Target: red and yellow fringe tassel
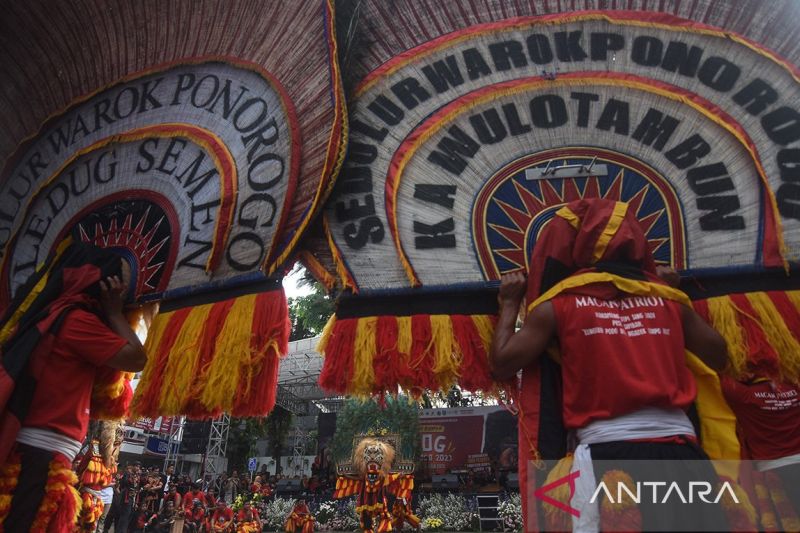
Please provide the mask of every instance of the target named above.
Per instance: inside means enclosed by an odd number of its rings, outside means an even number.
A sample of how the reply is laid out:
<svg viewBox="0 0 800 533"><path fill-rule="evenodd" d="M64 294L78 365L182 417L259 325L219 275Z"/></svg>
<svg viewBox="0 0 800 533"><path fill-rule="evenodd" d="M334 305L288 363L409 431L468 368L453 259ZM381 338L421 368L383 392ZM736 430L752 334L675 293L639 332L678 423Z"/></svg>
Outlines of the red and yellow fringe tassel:
<svg viewBox="0 0 800 533"><path fill-rule="evenodd" d="M21 470L21 460L19 454L12 452L6 463L0 466L0 532L4 531L3 524L10 510L13 494L16 488Z"/></svg>
<svg viewBox="0 0 800 533"><path fill-rule="evenodd" d="M288 340L291 327L284 290L279 289L161 314L154 319L145 347L148 354L148 360L137 388L132 410L136 415L149 417L184 414L192 418L214 418L224 411L238 417L265 416L275 405L279 359L288 351Z"/></svg>
<svg viewBox="0 0 800 533"><path fill-rule="evenodd" d="M561 532L572 531L572 522L571 515L559 508L553 505L548 504L541 506L544 514L545 529L548 531L556 531ZM548 474L543 486L554 483L570 474L573 462L573 456L569 454L557 462ZM569 483L561 483L547 492L547 496L566 505L571 503L572 495L571 488Z"/></svg>
<svg viewBox="0 0 800 533"><path fill-rule="evenodd" d="M760 375L778 378L800 385L800 291L770 291L735 294L694 301L695 310L713 326L727 341L730 361L728 371L735 378L741 377L747 372L754 372Z"/></svg>
<svg viewBox="0 0 800 533"><path fill-rule="evenodd" d="M96 528L97 522L102 515L104 509L104 505L101 499L91 493L85 492L81 492L81 508L78 523L77 531L90 533L94 533Z"/></svg>
<svg viewBox="0 0 800 533"><path fill-rule="evenodd" d="M768 532L785 531L800 531L800 519L787 497L781 480L777 473L770 471L761 472L752 470L752 490L759 518L760 531Z"/></svg>
<svg viewBox="0 0 800 533"><path fill-rule="evenodd" d="M71 465L65 457L58 455L50 462L47 482L45 486L45 493L30 529L31 533L60 533L72 531L78 519L81 508L81 497L75 487L77 480L77 476L72 470ZM21 460L19 454L13 454L9 459L6 464L0 467L0 533L4 530L3 524L9 513L14 492L16 488L21 470Z"/></svg>
<svg viewBox="0 0 800 533"><path fill-rule="evenodd" d="M110 480L110 474L109 470L105 465L102 458L98 455L93 455L89 460L80 478L80 483L82 487L87 487L95 490L99 490L106 486Z"/></svg>
<svg viewBox="0 0 800 533"><path fill-rule="evenodd" d="M752 504L748 493L734 480L726 476L720 476L720 485L718 485L718 492L722 496L720 501L726 515L728 526L730 531L758 531L756 509ZM727 482L732 489L735 497L732 497L728 491L719 490L723 482Z"/></svg>
<svg viewBox="0 0 800 533"><path fill-rule="evenodd" d="M497 317L486 315L414 315L410 316L379 316L339 319L332 317L324 329L318 348L325 358L319 382L323 388L337 393L361 396L381 395L385 392L396 393L399 387L412 392L422 389L447 391L454 383L469 391L496 389L488 366L488 354Z"/></svg>
<svg viewBox="0 0 800 533"><path fill-rule="evenodd" d="M330 273L324 267L311 252L302 249L297 255L297 259L301 262L306 269L310 271L313 277L328 291L330 291L334 289L336 285L336 278Z"/></svg>
<svg viewBox="0 0 800 533"><path fill-rule="evenodd" d="M123 372L107 367L99 368L92 392L90 412L93 419L113 420L123 418L128 415L133 396L133 390L131 384L134 373Z"/></svg>
<svg viewBox="0 0 800 533"><path fill-rule="evenodd" d="M638 505L629 494L620 494L620 498L615 502L606 498L602 498L599 508L600 522L600 530L608 532L642 531L642 517ZM603 475L602 480L608 487L617 487L621 484L627 487L634 487L635 483L629 474L621 470L609 470Z"/></svg>

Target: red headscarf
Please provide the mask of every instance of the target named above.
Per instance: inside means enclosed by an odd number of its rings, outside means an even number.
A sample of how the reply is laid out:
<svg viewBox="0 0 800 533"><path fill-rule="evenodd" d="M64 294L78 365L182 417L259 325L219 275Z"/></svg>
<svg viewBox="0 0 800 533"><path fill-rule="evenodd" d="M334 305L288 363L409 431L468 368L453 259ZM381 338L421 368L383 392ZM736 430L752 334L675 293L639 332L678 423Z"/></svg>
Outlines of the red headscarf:
<svg viewBox="0 0 800 533"><path fill-rule="evenodd" d="M657 278L654 259L641 226L627 203L601 199L583 199L568 204L556 212L552 220L545 226L536 242L530 262L527 297L529 304L557 283L578 272L605 271L657 283L663 283Z"/></svg>

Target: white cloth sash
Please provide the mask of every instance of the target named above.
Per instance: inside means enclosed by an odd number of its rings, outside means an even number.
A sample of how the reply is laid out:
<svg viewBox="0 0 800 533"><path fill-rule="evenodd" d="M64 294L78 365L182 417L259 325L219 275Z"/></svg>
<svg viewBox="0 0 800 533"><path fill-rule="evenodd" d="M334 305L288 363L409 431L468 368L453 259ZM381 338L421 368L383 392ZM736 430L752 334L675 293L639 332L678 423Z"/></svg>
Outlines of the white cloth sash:
<svg viewBox="0 0 800 533"><path fill-rule="evenodd" d="M608 442L669 437L678 435L695 436L695 431L685 412L679 409L666 410L655 408L646 408L613 419L593 421L586 426L577 430L577 436L580 443L575 450L571 472L581 471L575 482L575 492L570 506L580 511L580 516L572 518L574 533L595 533L599 531L600 521L598 503L589 503L597 484L594 473L589 445Z"/></svg>
<svg viewBox="0 0 800 533"><path fill-rule="evenodd" d="M761 472L775 469L794 464L800 463L800 453L770 460L762 460L756 461L756 469Z"/></svg>
<svg viewBox="0 0 800 533"><path fill-rule="evenodd" d="M36 428L21 428L17 436L16 441L39 449L62 454L72 462L80 451L82 444L78 441L48 429Z"/></svg>

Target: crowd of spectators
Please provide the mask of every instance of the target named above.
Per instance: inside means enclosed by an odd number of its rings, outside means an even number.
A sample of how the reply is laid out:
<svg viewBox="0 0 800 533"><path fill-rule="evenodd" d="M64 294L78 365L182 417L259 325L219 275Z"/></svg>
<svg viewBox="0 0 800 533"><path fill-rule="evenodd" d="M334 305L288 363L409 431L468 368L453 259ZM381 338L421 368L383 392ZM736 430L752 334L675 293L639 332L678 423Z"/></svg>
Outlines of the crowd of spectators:
<svg viewBox="0 0 800 533"><path fill-rule="evenodd" d="M113 500L96 531L106 533L169 532L176 519L182 518L184 522L183 531L188 533L211 532L247 533L262 530L259 508L263 510L263 506L251 502L264 503L274 496L281 480L290 478L284 475L270 475L265 468L251 477L250 473L240 473L237 469L214 478L208 476L193 481L188 475L174 473L174 467L169 465L163 473L158 467L144 467L138 462L132 462L118 472L113 487ZM321 481L319 475L290 477L299 481L301 493L311 499L330 496L333 488L327 476Z"/></svg>

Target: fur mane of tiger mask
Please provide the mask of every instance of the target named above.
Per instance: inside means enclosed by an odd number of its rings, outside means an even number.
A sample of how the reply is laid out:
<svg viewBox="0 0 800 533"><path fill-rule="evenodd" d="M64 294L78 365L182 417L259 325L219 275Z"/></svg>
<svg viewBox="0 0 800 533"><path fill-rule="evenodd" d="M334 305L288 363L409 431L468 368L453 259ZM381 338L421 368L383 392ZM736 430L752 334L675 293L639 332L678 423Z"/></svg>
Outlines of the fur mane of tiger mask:
<svg viewBox="0 0 800 533"><path fill-rule="evenodd" d="M383 441L372 438L365 438L359 442L356 448L354 456L354 462L357 469L361 475L371 482L375 482L381 477L388 475L391 469L395 456L395 450L391 445Z"/></svg>

